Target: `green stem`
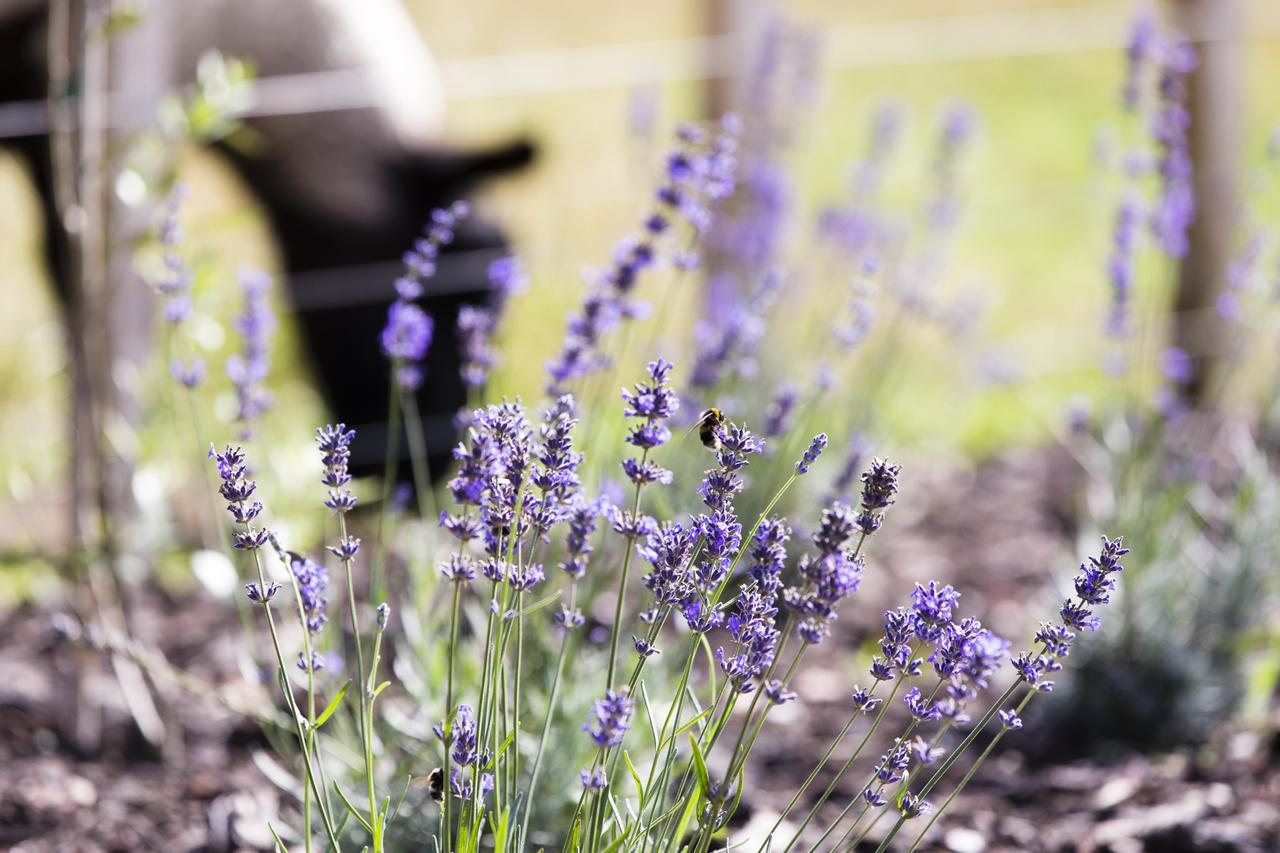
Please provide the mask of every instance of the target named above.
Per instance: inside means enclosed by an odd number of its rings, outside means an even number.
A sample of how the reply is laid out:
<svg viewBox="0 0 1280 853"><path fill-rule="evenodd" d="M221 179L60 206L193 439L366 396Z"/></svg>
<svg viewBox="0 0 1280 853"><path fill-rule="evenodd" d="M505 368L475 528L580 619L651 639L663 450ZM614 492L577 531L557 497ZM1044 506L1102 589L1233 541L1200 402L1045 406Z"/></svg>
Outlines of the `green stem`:
<svg viewBox="0 0 1280 853"><path fill-rule="evenodd" d="M396 371L393 365L389 390L389 406L381 499L375 535L375 548L371 564L369 591L372 599L376 600L384 597L380 594L385 569L386 555L389 550L385 545L384 538L399 458L400 396L399 387L396 381Z"/></svg>
<svg viewBox="0 0 1280 853"><path fill-rule="evenodd" d="M927 823L908 849L908 853L912 853L921 842L942 813L963 790L977 770L1009 730L1003 727L994 737L939 808L935 810ZM1036 691L1032 690L1028 692L1016 709L1016 713L1020 715L1031 699L1036 695Z"/></svg>
<svg viewBox="0 0 1280 853"><path fill-rule="evenodd" d="M358 678L356 683L361 686L361 694L359 704L359 722L363 739L367 744L371 739L371 721L367 710L368 698L364 665L362 641L359 628L357 608L354 592L354 581L351 560L346 558L343 562L347 582L348 606L356 651L357 674ZM378 809L373 771L371 750L366 746L364 758L365 772L370 808L370 825L375 821ZM347 538L347 530L344 513L338 515L340 537L344 542ZM372 841L375 853L381 853L381 840L375 831Z"/></svg>
<svg viewBox="0 0 1280 853"><path fill-rule="evenodd" d="M301 716L293 696L291 684L269 602L264 601L262 605L269 629L277 661L282 687L303 755L305 771L320 811L326 832L335 851L340 851L341 847L336 835L321 792L317 788L317 779L312 770L312 758L306 733L303 729ZM269 588L257 549L253 549L254 560L259 580L260 588L265 592Z"/></svg>
<svg viewBox="0 0 1280 853"><path fill-rule="evenodd" d="M457 638L462 586L462 582L455 579L452 600L447 661L446 698L445 713L442 728L444 735L444 748L443 769L444 791L441 803L441 823L444 840L444 848L447 852L452 849L452 829L449 806L452 795L450 780L450 740L454 710L454 679Z"/></svg>
<svg viewBox="0 0 1280 853"><path fill-rule="evenodd" d="M612 690L616 669L616 662L629 569L630 563L635 541L633 537L628 536L624 554L614 613L614 618L611 635L605 691ZM639 512L642 483L636 482L631 514L633 523ZM642 453L640 463L643 467L648 455L648 447Z"/></svg>

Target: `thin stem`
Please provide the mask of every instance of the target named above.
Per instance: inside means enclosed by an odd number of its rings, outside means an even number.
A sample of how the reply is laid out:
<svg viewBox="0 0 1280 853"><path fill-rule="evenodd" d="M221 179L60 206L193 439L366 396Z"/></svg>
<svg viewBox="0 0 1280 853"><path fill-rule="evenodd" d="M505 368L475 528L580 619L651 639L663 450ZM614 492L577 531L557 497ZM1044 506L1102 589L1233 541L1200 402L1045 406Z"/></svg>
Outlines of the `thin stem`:
<svg viewBox="0 0 1280 853"><path fill-rule="evenodd" d="M375 548L370 570L369 591L374 600L384 597L380 594L382 584L387 553L389 549L385 547L384 538L399 458L400 394L393 367L389 391L389 406L381 499L375 535Z"/></svg>
<svg viewBox="0 0 1280 853"><path fill-rule="evenodd" d="M444 793L441 803L441 823L444 840L444 848L447 852L452 849L452 830L449 805L452 797L452 790L450 780L451 746L450 741L454 710L454 679L456 650L462 583L455 579L452 599L447 660L446 701L445 714L441 729L444 733L443 784Z"/></svg>
<svg viewBox="0 0 1280 853"><path fill-rule="evenodd" d="M624 554L615 607L611 637L605 691L612 689L616 668L616 661L630 563L635 541L634 537L628 536ZM642 482L636 482L631 514L633 524L639 512ZM649 450L645 448L641 456L641 467L646 462Z"/></svg>
<svg viewBox="0 0 1280 853"><path fill-rule="evenodd" d="M935 810L927 823L908 849L908 853L912 853L925 837L940 815L963 790L977 770L1009 730L1003 727L994 737L939 808ZM1028 692L1016 709L1016 713L1020 715L1032 698L1038 694L1033 690Z"/></svg>
<svg viewBox="0 0 1280 853"><path fill-rule="evenodd" d="M1023 682L1016 678L1006 691L997 699L960 744L947 758L922 789L918 795L922 801L927 795L979 735L998 710L1003 706ZM907 819L901 815L880 846L879 850L885 850Z"/></svg>
<svg viewBox="0 0 1280 853"><path fill-rule="evenodd" d="M326 832L335 851L340 851L341 847L334 830L322 793L318 790L316 777L312 770L312 760L306 733L303 728L301 716L293 696L291 684L269 602L263 601L263 607L277 661L281 681L286 700L303 755L306 774L319 807ZM258 551L254 549L254 560L260 584L259 588L265 592L269 588Z"/></svg>
<svg viewBox="0 0 1280 853"><path fill-rule="evenodd" d="M359 721L363 740L369 741L371 723L367 709L367 699L368 691L364 687L366 681L364 667L363 653L354 588L352 562L349 558L343 560L347 584L349 615L355 643L358 680L356 684L361 685L361 695L359 703ZM364 758L365 771L370 807L370 822L372 825L377 813L377 802L373 772L371 751L366 747ZM344 513L338 514L341 541L347 541L347 531ZM374 832L373 845L375 853L381 850L381 839Z"/></svg>

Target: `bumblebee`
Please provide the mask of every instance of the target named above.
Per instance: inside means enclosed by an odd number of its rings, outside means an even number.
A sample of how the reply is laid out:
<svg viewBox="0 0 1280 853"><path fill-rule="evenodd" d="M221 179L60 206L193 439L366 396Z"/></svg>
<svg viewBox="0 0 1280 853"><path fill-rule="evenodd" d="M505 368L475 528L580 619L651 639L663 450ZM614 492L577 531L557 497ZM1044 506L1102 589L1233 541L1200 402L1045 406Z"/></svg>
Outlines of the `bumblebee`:
<svg viewBox="0 0 1280 853"><path fill-rule="evenodd" d="M708 449L714 452L720 448L720 442L716 431L728 421L722 411L714 407L709 407L701 413L695 426L698 432L701 443Z"/></svg>
<svg viewBox="0 0 1280 853"><path fill-rule="evenodd" d="M442 768L436 767L431 772L427 778L426 784L428 788L432 800L438 803L443 802L444 796L444 776Z"/></svg>

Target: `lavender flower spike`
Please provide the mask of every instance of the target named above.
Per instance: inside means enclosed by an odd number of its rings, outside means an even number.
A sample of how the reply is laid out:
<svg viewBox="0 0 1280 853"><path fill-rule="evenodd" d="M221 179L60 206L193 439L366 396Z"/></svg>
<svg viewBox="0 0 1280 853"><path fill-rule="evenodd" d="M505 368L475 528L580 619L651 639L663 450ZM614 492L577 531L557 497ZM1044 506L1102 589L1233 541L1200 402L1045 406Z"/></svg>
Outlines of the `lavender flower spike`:
<svg viewBox="0 0 1280 853"><path fill-rule="evenodd" d="M824 451L828 443L828 439L826 433L818 433L813 439L801 458L796 464L796 468L797 474L802 475L806 474L811 466Z"/></svg>
<svg viewBox="0 0 1280 853"><path fill-rule="evenodd" d="M622 692L608 690L604 699L595 701L590 716L582 728L600 748L606 749L620 745L630 724L631 718L634 712L634 701Z"/></svg>
<svg viewBox="0 0 1280 853"><path fill-rule="evenodd" d="M271 338L276 328L276 320L269 303L271 280L264 272L242 269L238 275L244 301L243 313L236 317L233 325L242 338L242 351L227 358L226 371L236 389L237 403L236 420L242 424L240 435L243 440L251 437L251 425L272 404L272 397L263 386L268 374Z"/></svg>

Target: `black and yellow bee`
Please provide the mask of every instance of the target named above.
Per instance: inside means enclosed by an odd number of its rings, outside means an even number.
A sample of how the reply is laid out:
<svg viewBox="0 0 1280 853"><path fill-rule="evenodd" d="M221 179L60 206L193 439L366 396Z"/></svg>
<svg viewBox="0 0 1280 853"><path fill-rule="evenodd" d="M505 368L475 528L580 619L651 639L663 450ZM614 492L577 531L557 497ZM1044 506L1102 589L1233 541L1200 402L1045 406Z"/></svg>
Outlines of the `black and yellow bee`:
<svg viewBox="0 0 1280 853"><path fill-rule="evenodd" d="M701 413L694 428L697 429L701 442L708 450L715 451L719 449L720 441L717 435L717 430L725 424L727 420L723 412L717 408L711 406Z"/></svg>

